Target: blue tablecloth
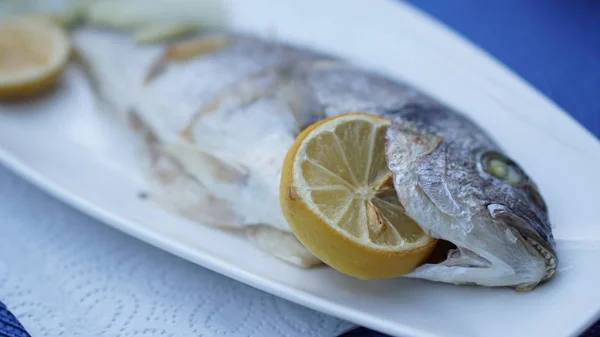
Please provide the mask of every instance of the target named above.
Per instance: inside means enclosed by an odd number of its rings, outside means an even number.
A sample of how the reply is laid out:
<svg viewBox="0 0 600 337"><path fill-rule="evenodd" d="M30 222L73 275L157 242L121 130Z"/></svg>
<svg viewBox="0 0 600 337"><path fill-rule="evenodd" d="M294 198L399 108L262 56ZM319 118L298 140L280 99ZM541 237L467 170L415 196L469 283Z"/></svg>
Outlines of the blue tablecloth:
<svg viewBox="0 0 600 337"><path fill-rule="evenodd" d="M25 330L15 317L6 307L1 301L0 304L0 336L5 337L31 337Z"/></svg>
<svg viewBox="0 0 600 337"><path fill-rule="evenodd" d="M407 0L411 3L432 15L481 47L510 68L569 113L585 127L600 138L600 2L592 0L569 1L565 0L530 1L516 0L465 0L451 1L429 0ZM17 336L27 336L5 307L0 302L0 335ZM381 334L361 328L346 334L347 337L381 337ZM600 336L600 324L587 331L586 336Z"/></svg>

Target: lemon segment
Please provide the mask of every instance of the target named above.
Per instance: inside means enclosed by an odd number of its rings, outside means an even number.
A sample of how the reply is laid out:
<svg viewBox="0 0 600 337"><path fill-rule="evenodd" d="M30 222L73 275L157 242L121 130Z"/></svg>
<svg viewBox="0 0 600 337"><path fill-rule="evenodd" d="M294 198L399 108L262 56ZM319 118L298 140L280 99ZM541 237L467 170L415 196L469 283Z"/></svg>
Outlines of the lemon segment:
<svg viewBox="0 0 600 337"><path fill-rule="evenodd" d="M48 89L56 82L62 73L69 59L71 47L68 35L56 24L44 18L33 16L25 16L21 17L11 17L4 19L0 22L0 98L17 98L32 95Z"/></svg>
<svg viewBox="0 0 600 337"><path fill-rule="evenodd" d="M342 272L362 279L395 277L410 272L425 260L435 247L436 241L425 234L419 226L406 215L402 206L399 202L394 188L392 175L387 166L385 155L385 134L390 124L388 119L366 114L353 113L338 116L316 123L302 132L288 152L283 167L280 188L280 201L283 212L294 233L306 248L325 263Z"/></svg>

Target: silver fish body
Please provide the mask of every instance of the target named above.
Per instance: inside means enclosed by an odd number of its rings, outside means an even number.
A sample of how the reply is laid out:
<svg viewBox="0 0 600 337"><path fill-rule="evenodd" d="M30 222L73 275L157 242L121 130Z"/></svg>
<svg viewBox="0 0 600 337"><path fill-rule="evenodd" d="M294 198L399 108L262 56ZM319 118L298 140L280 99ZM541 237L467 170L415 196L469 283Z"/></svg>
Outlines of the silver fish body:
<svg viewBox="0 0 600 337"><path fill-rule="evenodd" d="M278 42L238 34L221 34L202 37L169 46L136 46L122 36L84 28L74 33L76 43L91 74L97 93L142 137L146 155L143 162L154 182L154 198L166 207L199 222L241 231L260 247L289 262L303 267L320 263L292 235L279 207L278 184L284 157L299 131L315 121L342 113L363 112L389 116L393 122L388 134L387 156L390 168L395 175L395 186L408 214L433 236L456 244L442 263L422 265L409 276L446 282L530 288L551 276L556 264L554 244L545 211L535 205L542 200L535 186L518 166L507 158L485 133L468 120L407 85L356 67L338 58ZM500 174L509 169L511 178L522 175L519 186L510 185L489 173Z"/></svg>

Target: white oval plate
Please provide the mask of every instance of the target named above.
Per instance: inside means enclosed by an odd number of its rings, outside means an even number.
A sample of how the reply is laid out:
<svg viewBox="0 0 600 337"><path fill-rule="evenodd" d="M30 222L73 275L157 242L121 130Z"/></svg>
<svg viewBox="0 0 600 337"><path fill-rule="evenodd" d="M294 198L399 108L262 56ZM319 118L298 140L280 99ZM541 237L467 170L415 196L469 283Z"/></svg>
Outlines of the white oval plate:
<svg viewBox="0 0 600 337"><path fill-rule="evenodd" d="M243 239L187 221L137 197L139 191L144 190L144 182L135 170L126 145L127 139L114 123L95 111L86 81L74 68L69 70L61 88L36 102L0 105L0 159L19 174L69 204L129 234L179 256L250 285L306 306L384 332L405 336L574 336L597 318L600 308L600 294L598 290L600 250L600 221L597 217L600 163L600 143L562 111L497 62L444 27L404 4L385 0L356 1L340 0L231 1L233 25L237 28L313 46L405 80L471 116L495 137L537 181L549 205L561 263L556 279L530 293L518 293L513 290L458 286L406 279L378 281L360 281L326 268L307 270L296 269L256 249Z"/></svg>

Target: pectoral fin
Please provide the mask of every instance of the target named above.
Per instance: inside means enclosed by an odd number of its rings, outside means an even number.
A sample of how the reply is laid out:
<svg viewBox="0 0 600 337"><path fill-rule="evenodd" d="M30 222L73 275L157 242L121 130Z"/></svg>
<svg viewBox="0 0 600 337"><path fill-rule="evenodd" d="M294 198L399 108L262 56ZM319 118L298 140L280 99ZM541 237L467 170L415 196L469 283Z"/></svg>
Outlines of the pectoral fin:
<svg viewBox="0 0 600 337"><path fill-rule="evenodd" d="M214 195L206 186L189 174L181 164L170 155L164 152L157 142L150 141L145 137L147 150L151 159L144 171L148 174L150 185L149 195L152 200L175 213L202 224L220 228L239 229L244 227L243 221L233 205L227 200Z"/></svg>
<svg viewBox="0 0 600 337"><path fill-rule="evenodd" d="M171 155L183 166L185 171L206 185L223 184L244 185L249 176L248 169L243 166L216 156L193 145L184 143L180 143L167 146L164 150Z"/></svg>
<svg viewBox="0 0 600 337"><path fill-rule="evenodd" d="M256 225L247 227L245 232L250 241L251 241L261 249L293 265L306 268L322 264L322 262L306 249L296 238L292 233L282 231L273 227L262 225Z"/></svg>
<svg viewBox="0 0 600 337"><path fill-rule="evenodd" d="M167 209L198 223L214 227L234 229L244 227L241 218L235 211L234 207L227 201L219 198L213 195L203 186L183 172L179 171L169 171L169 179L160 179L156 180L149 194L150 198ZM162 174L165 175L164 168Z"/></svg>

